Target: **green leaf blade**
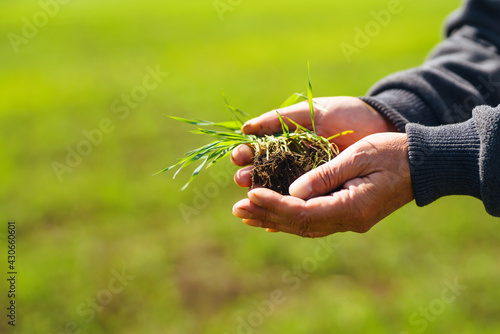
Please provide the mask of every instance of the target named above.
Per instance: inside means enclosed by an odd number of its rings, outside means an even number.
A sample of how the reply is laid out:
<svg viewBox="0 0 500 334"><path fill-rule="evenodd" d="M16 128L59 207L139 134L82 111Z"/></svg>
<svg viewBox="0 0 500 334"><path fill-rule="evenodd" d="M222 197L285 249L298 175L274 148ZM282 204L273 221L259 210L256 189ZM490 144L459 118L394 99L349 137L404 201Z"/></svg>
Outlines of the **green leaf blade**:
<svg viewBox="0 0 500 334"><path fill-rule="evenodd" d="M206 156L202 163L198 166L192 174L190 179L181 189L181 191L185 190L187 187L200 172L201 171L208 160L208 156L207 158Z"/></svg>
<svg viewBox="0 0 500 334"><path fill-rule="evenodd" d="M276 112L280 121L283 133L283 135L287 138L289 138L289 128L278 111L276 109Z"/></svg>
<svg viewBox="0 0 500 334"><path fill-rule="evenodd" d="M310 76L310 65L308 60L308 78L307 97L308 101L310 110L313 132L316 133L315 127L314 116L314 108L313 101L312 86Z"/></svg>
<svg viewBox="0 0 500 334"><path fill-rule="evenodd" d="M281 104L279 108L284 108L298 103L303 101L307 100L307 97L303 94L305 93L294 93L289 97Z"/></svg>

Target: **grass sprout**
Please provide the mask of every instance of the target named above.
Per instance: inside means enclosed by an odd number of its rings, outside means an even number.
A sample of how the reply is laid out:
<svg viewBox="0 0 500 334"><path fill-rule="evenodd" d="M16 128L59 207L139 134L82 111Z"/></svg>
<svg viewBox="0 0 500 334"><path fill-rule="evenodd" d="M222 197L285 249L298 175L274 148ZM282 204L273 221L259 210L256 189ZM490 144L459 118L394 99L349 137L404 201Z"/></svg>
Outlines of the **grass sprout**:
<svg viewBox="0 0 500 334"><path fill-rule="evenodd" d="M314 106L322 108L312 101L312 87L309 74L308 79L307 96L302 93L294 93L285 101L281 104L280 109L308 99L311 115L312 131L308 129L276 111L281 124L282 133L260 137L242 133L241 129L245 121L249 119L248 114L230 105L223 93L225 105L232 115L233 120L220 122L214 122L198 119L192 119L170 116L174 120L199 127L190 133L207 135L213 137L214 141L185 153L176 163L154 174L155 175L177 168L173 178L183 169L194 163L201 161L198 167L193 171L189 180L180 190L184 190L202 170L210 167L217 162L229 155L233 149L242 144L251 146L255 150L255 155L265 154L268 160L271 153L287 152L296 155L305 155L315 151L314 168L326 162L324 158L318 158L327 156L329 161L339 154L339 148L329 140L353 131L347 131L335 135L329 138L325 138L316 134L314 120ZM284 118L295 126L295 130L291 131ZM319 154L322 150L323 154Z"/></svg>

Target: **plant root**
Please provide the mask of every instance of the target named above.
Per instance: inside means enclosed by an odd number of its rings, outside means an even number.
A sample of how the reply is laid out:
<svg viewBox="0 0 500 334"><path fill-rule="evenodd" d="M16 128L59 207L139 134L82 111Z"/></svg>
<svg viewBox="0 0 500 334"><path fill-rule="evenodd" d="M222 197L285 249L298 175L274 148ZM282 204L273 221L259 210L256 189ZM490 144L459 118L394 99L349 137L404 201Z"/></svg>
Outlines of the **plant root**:
<svg viewBox="0 0 500 334"><path fill-rule="evenodd" d="M315 148L311 146L299 153L291 151L286 151L278 150L274 152L270 152L262 151L254 156L252 175L252 188L261 187L267 188L275 191L283 195L289 195L289 186L299 177L307 172L328 161L329 159L327 152Z"/></svg>

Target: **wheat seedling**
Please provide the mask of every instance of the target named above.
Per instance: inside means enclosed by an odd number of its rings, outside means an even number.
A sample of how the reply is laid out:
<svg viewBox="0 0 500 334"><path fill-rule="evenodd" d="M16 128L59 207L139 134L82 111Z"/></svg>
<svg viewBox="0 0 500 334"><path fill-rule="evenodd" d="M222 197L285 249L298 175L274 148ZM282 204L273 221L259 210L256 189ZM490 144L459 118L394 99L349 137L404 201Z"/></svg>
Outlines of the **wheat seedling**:
<svg viewBox="0 0 500 334"><path fill-rule="evenodd" d="M160 171L154 175L179 167L173 177L175 178L181 170L196 162L201 161L200 165L194 170L189 180L180 190L184 190L204 168L208 168L215 163L229 155L233 149L242 144L251 146L255 152L253 179L254 185L267 187L285 194L287 193L288 185L299 176L312 169L332 159L339 154L339 149L331 140L338 136L353 132L346 131L327 138L317 135L314 120L314 103L312 97L312 87L309 75L308 80L307 95L299 93L292 94L280 107L281 108L295 104L302 101L308 101L311 114L312 131L288 118L285 118L295 126L295 130L291 131L282 116L276 111L282 127L282 133L260 137L242 133L241 129L248 115L239 109L230 105L224 97L225 105L232 114L233 120L222 122L214 122L197 119L189 119L170 116L174 120L198 126L198 128L191 133L207 135L216 138L212 142L188 152L175 164ZM273 177L273 174L280 173L291 174L290 180L284 185L273 189L273 184L283 176ZM285 161L284 170L279 170L281 165L276 163L276 159ZM257 164L268 165L271 163L268 171L264 165L257 169Z"/></svg>

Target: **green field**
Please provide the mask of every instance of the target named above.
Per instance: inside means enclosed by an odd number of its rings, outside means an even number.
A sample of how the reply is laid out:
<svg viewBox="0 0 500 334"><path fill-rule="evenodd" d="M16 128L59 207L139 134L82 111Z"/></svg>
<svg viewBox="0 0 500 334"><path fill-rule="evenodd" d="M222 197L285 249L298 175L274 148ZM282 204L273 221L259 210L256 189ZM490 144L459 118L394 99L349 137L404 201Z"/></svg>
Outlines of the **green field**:
<svg viewBox="0 0 500 334"><path fill-rule="evenodd" d="M363 235L344 233L313 241L282 233L272 234L245 225L231 214L232 205L247 194L233 183L229 159L200 175L185 192L178 191L190 176L185 170L173 181L170 174L150 175L169 165L189 149L207 142L207 138L189 135L190 126L172 121L165 115L224 120L223 90L231 103L255 116L278 106L292 92L305 90L309 59L315 96L343 95L362 96L378 78L422 63L430 49L442 38L443 18L459 5L459 1L399 0L399 10L382 26L372 14L389 8L389 0L332 1L322 0L235 1L221 0L226 12L216 11L213 0L167 1L141 0L71 1L44 9L37 1L3 0L0 6L0 133L2 137L0 167L0 285L1 333L205 333L209 334L258 333L498 333L500 329L499 249L498 220L488 216L479 200L462 197L444 198L422 209L411 203ZM16 327L7 325L7 221L16 221L17 235ZM357 31L379 27L348 61L341 49L342 43L355 45Z"/></svg>

